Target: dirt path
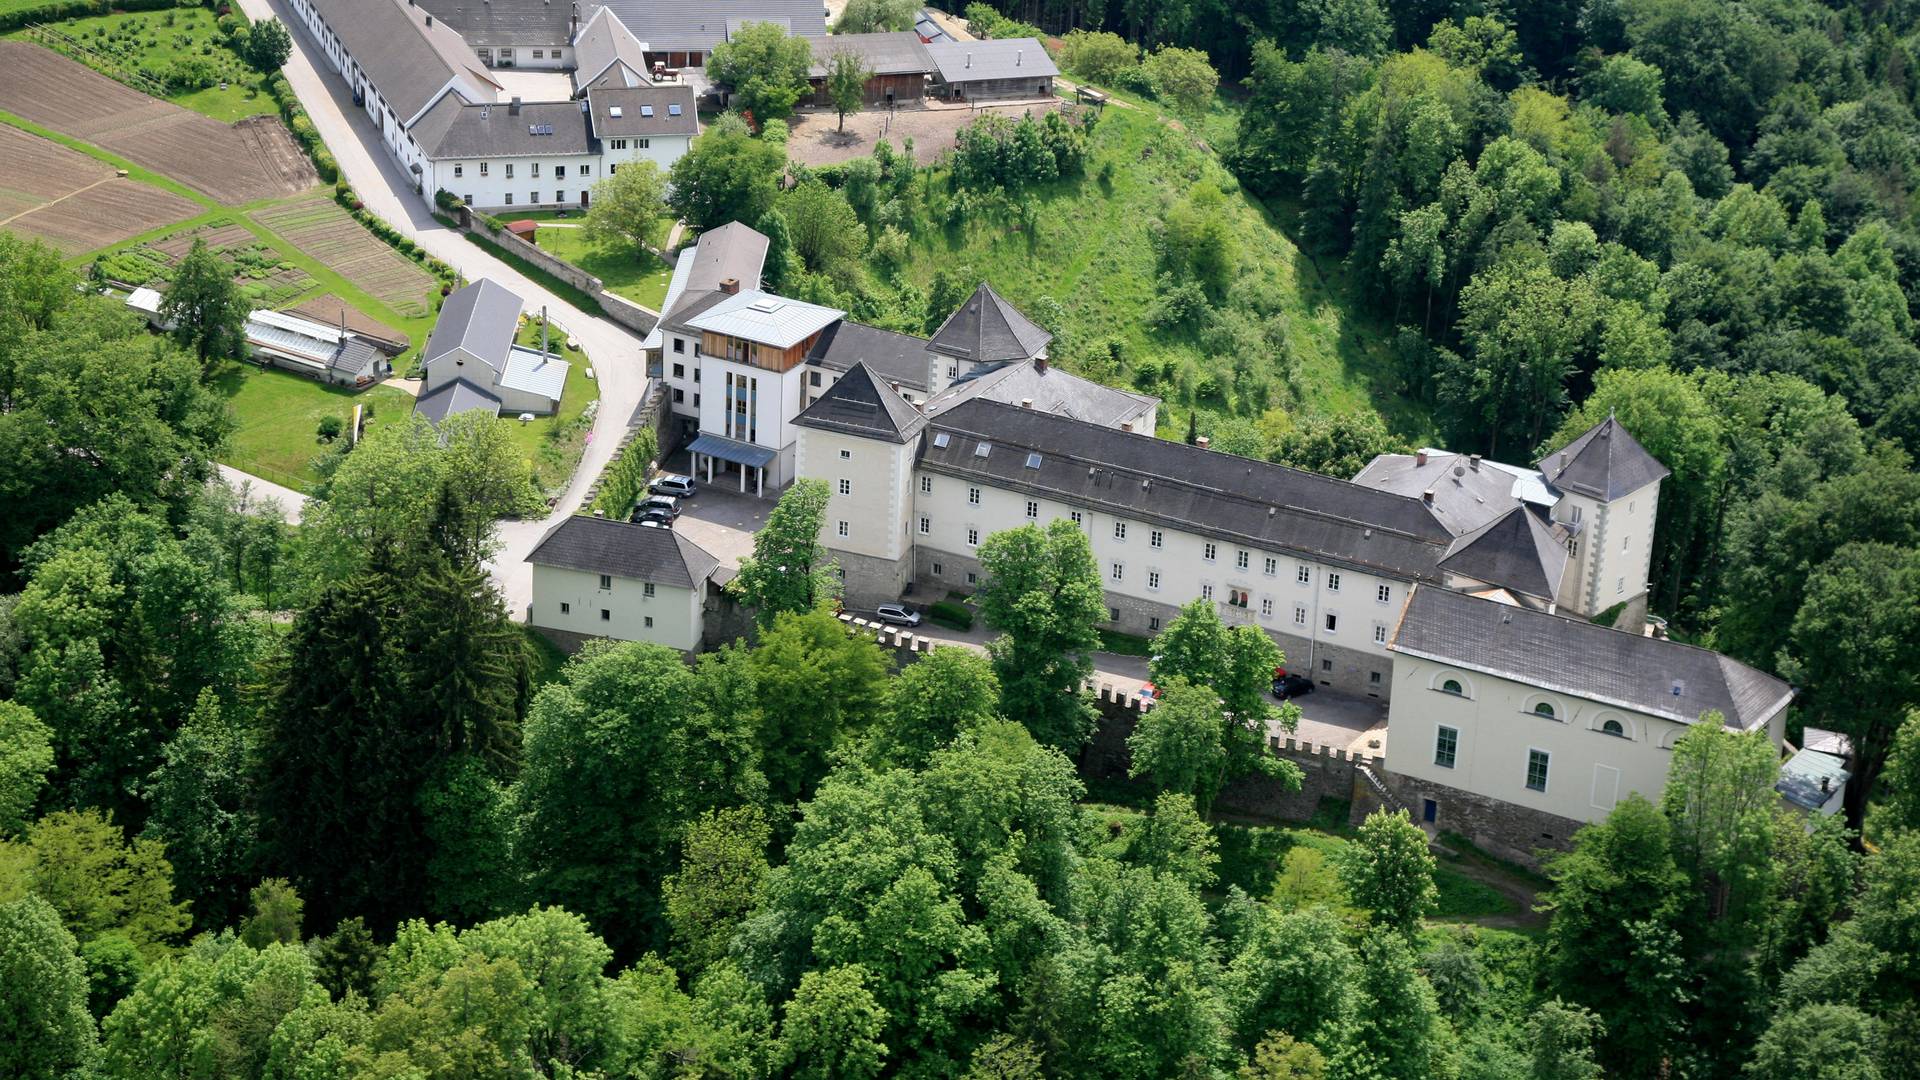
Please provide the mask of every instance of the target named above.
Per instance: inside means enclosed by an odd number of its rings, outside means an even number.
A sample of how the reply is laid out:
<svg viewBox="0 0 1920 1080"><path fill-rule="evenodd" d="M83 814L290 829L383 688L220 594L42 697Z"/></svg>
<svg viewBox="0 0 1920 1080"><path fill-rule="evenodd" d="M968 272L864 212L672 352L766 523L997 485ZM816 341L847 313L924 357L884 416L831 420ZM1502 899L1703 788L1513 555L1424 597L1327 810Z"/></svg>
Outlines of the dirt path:
<svg viewBox="0 0 1920 1080"><path fill-rule="evenodd" d="M95 181L84 186L57 197L47 202L0 220L0 228L20 218L37 211L46 209L100 186L111 182L118 177L108 176Z"/></svg>

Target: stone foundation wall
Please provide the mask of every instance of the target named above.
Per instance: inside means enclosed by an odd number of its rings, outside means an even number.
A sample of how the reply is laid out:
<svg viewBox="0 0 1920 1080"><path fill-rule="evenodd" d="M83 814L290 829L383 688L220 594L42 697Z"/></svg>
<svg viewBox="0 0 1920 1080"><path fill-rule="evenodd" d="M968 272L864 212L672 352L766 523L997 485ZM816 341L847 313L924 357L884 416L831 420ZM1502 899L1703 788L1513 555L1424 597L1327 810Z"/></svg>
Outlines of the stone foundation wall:
<svg viewBox="0 0 1920 1080"><path fill-rule="evenodd" d="M1531 868L1539 868L1543 861L1541 856L1569 849L1573 833L1583 824L1578 821L1378 768L1373 771L1416 821L1423 823L1426 799L1434 801L1436 812L1432 827L1465 836L1484 851ZM1357 819L1361 814L1361 800L1357 799L1354 811Z"/></svg>
<svg viewBox="0 0 1920 1080"><path fill-rule="evenodd" d="M828 552L841 568L844 576L844 601L849 607L870 608L877 604L899 599L911 579L909 558L893 560L829 547ZM941 598L942 593L925 598L928 603Z"/></svg>

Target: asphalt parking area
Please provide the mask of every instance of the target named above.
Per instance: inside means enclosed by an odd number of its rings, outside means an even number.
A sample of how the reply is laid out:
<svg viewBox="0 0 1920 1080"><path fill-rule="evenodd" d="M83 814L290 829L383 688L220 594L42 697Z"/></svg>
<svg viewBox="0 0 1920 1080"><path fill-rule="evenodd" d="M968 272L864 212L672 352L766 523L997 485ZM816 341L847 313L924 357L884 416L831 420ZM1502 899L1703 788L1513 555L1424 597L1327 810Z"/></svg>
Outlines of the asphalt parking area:
<svg viewBox="0 0 1920 1080"><path fill-rule="evenodd" d="M764 524L775 503L773 499L763 499L733 491L718 483L712 486L701 483L697 495L681 502L681 514L674 526L678 532L717 558L726 567L737 569L743 559L752 553L754 535Z"/></svg>
<svg viewBox="0 0 1920 1080"><path fill-rule="evenodd" d="M1349 750L1378 757L1385 754L1388 705L1385 700L1335 691L1317 686L1315 691L1295 700L1303 714L1292 737L1298 742ZM1272 726L1272 735L1287 736L1277 723Z"/></svg>

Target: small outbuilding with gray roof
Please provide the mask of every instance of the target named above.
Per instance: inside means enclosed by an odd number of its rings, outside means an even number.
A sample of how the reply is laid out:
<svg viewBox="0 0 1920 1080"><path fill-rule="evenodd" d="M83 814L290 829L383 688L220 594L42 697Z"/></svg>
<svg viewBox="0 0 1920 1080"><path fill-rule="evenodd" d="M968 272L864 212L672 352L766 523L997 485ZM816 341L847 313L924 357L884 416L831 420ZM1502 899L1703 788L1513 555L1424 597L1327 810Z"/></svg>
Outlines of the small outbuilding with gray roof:
<svg viewBox="0 0 1920 1080"><path fill-rule="evenodd" d="M448 295L422 354L423 387L415 410L436 421L463 409L481 409L490 398L497 413L547 415L558 410L570 364L554 355L514 344L524 303L518 295L484 277ZM452 389L461 383L468 387L466 391Z"/></svg>

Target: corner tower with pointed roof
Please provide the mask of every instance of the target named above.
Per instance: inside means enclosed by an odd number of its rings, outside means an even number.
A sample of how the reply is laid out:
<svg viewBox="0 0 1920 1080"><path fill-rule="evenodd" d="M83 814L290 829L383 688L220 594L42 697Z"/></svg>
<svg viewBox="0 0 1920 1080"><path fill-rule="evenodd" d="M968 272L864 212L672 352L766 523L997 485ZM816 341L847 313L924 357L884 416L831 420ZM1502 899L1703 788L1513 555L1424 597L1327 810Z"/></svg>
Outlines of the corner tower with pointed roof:
<svg viewBox="0 0 1920 1080"><path fill-rule="evenodd" d="M831 553L843 573L844 600L852 607L867 607L900 597L912 579L913 547L909 521L912 509L914 469L926 416L887 381L876 376L865 362L856 362L795 419L797 475L825 481L830 496L819 540Z"/></svg>
<svg viewBox="0 0 1920 1080"><path fill-rule="evenodd" d="M962 305L938 329L927 344L931 367L929 383L935 393L979 368L1012 361L1044 360L1053 335L1034 323L983 281Z"/></svg>
<svg viewBox="0 0 1920 1080"><path fill-rule="evenodd" d="M1659 500L1659 485L1671 472L1651 454L1612 415L1536 463L1544 480L1559 497L1551 513L1572 532L1569 548L1572 563L1559 604L1589 617L1619 606L1623 607L1614 624L1629 628L1645 618L1649 568Z"/></svg>

